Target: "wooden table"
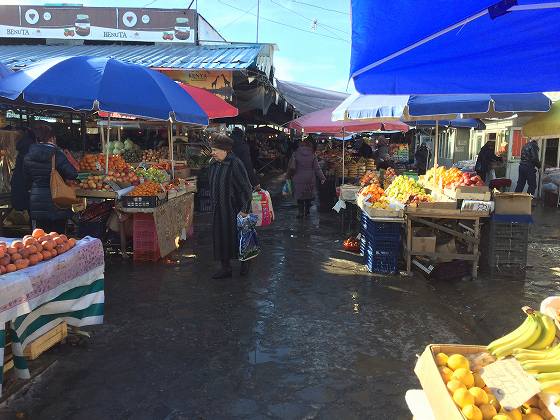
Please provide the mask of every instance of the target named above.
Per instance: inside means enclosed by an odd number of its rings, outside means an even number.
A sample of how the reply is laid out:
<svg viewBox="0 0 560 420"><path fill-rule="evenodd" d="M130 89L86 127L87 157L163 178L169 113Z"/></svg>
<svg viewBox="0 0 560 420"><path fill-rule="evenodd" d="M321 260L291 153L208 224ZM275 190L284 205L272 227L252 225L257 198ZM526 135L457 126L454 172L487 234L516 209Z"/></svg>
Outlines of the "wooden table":
<svg viewBox="0 0 560 420"><path fill-rule="evenodd" d="M459 260L472 261L472 278L476 280L478 273L478 265L480 254L479 248L480 242L480 235L481 219L489 216L489 214L484 212L461 212L460 210L432 209L411 209L406 210L406 243L404 248L407 273L411 275L412 261L412 256L424 256L434 258L438 257L443 258ZM448 234L472 247L472 252L465 254L415 252L412 251L413 223L423 225ZM459 222L456 230L438 223L437 220L456 220ZM472 227L466 224L472 224Z"/></svg>

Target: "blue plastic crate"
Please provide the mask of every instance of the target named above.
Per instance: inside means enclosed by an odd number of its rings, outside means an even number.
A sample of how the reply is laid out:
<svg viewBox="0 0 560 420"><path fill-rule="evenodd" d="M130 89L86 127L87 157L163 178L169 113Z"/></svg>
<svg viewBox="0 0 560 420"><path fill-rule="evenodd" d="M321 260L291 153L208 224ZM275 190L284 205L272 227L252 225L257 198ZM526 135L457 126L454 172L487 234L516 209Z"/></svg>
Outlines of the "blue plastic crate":
<svg viewBox="0 0 560 420"><path fill-rule="evenodd" d="M367 268L370 272L385 274L392 274L398 272L398 258L394 255L374 255L366 258L365 264Z"/></svg>

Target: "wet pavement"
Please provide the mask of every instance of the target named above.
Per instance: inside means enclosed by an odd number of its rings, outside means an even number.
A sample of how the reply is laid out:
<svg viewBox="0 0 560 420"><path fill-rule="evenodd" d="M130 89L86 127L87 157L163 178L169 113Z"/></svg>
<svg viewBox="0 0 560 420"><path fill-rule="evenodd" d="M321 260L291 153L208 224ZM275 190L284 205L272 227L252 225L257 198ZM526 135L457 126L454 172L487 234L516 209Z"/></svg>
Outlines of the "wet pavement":
<svg viewBox="0 0 560 420"><path fill-rule="evenodd" d="M112 258L107 261L105 325L90 329L95 333L87 347L58 346L32 364L36 368L54 363L39 379L0 408L0 418L13 418L18 411L22 418L51 419L410 419L404 400L405 390L420 386L413 372L416 357L428 343L485 343L520 322L520 307L527 304L537 306L543 298L558 291L560 283L560 212L537 210L538 224L532 229L529 262L532 266L525 280L481 278L476 281L428 281L420 277L373 277L360 263L360 258L342 251L339 218L314 212L308 221L296 221L296 207L279 199L274 203L278 219L272 227L260 230L263 252L253 266L249 277L222 281L209 280L216 267L212 261L209 216L197 215L194 240L170 260L156 264L136 264Z"/></svg>

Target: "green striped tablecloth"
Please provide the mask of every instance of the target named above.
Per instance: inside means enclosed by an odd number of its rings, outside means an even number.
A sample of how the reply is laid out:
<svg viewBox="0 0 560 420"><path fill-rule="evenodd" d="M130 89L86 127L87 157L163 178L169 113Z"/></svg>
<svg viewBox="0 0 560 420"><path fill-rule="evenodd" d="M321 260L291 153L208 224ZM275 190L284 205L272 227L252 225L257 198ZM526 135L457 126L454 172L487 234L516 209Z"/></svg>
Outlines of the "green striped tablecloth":
<svg viewBox="0 0 560 420"><path fill-rule="evenodd" d="M73 249L54 259L17 272L0 276L0 327L3 328L9 321L9 329L0 329L0 363L3 364L5 342L8 337L11 339L15 373L17 377L24 379L31 378L23 352L24 347L35 339L65 320L68 325L78 327L103 323L104 303L104 256L101 242L97 239L87 237L77 242ZM3 366L0 364L0 396L1 392ZM0 238L1 242L7 238Z"/></svg>

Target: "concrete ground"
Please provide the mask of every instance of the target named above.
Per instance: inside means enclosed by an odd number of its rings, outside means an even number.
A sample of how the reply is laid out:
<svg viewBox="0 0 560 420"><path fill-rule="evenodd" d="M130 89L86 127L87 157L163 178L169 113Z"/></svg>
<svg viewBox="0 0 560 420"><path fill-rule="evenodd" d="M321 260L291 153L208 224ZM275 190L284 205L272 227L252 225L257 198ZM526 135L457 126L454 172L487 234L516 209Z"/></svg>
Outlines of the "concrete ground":
<svg viewBox="0 0 560 420"><path fill-rule="evenodd" d="M416 357L428 343L459 343L484 344L521 322L521 305L537 306L544 297L557 293L560 282L560 211L536 211L538 222L531 234L529 269L526 279L492 279L484 276L475 281L429 281L419 277L374 277L364 270L359 258L341 251L340 225L336 216L313 213L309 221L296 221L294 206L279 199L276 203L277 220L272 227L259 231L264 253L254 263L250 277L219 281L209 279L216 267L212 260L209 217L197 214L195 239L171 258L156 264L138 264L113 257L106 262L106 324L92 329L94 336L85 348L60 345L32 364L35 373L49 366L33 383L0 406L0 418L68 419L410 419L404 400L405 390L420 386L413 372Z"/></svg>

